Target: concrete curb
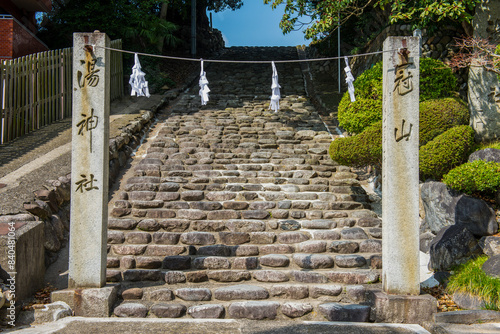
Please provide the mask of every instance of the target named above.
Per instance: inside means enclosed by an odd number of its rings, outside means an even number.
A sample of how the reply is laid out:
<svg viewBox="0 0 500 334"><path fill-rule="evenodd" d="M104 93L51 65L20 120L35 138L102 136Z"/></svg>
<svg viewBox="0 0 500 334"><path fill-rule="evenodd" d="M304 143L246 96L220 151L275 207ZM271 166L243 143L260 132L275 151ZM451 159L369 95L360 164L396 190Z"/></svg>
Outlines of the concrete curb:
<svg viewBox="0 0 500 334"><path fill-rule="evenodd" d="M353 334L397 333L420 334L429 334L429 332L419 325L407 324L379 324L344 322L289 322L267 321L245 321L229 319L194 319L184 320L152 318L148 319L114 318L95 318L67 317L56 322L15 331L17 333L89 333L94 332L103 333L114 333L118 331L122 334L143 333L141 334L164 332L167 328L170 333L182 334L186 333L229 334L237 333L254 334L260 333L275 334L309 333L322 334L340 333Z"/></svg>

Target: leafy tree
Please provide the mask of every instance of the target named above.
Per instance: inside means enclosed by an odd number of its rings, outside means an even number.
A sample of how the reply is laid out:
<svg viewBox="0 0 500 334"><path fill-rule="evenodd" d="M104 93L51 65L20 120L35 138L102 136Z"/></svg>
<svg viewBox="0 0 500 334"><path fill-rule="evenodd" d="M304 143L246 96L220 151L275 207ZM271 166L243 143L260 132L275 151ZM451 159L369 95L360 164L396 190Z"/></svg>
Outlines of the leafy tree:
<svg viewBox="0 0 500 334"><path fill-rule="evenodd" d="M52 48L66 47L72 45L72 32L87 32L99 30L107 33L111 39L124 38L144 51L145 46L152 47L161 52L163 48L163 44L172 45L176 42L174 35L177 25L190 25L191 0L58 0L53 2L53 9L44 20L47 24L40 30L40 37ZM206 10L222 11L228 9L235 10L240 8L243 4L243 0L197 0L197 10L200 26L208 26L208 18L206 18Z"/></svg>
<svg viewBox="0 0 500 334"><path fill-rule="evenodd" d="M389 20L391 24L398 22L410 23L416 28L430 28L434 27L443 20L449 20L457 22L470 22L474 8L481 1L477 0L453 1L418 0L402 0L396 1L378 0L279 0L264 0L264 4L270 4L273 10L281 4L285 4L284 14L279 26L285 34L306 27L304 31L306 38L316 40L326 37L337 28L339 24L343 25L348 20L353 17L358 17L366 10L371 7L389 9L390 13Z"/></svg>
<svg viewBox="0 0 500 334"><path fill-rule="evenodd" d="M51 47L64 47L72 45L72 36L73 32L90 32L95 30L99 30L107 33L111 39L124 38L128 29L140 29L141 22L154 20L160 9L160 1L156 0L60 0L53 3L53 9L48 15L47 19L48 23L41 31L41 38L45 40Z"/></svg>

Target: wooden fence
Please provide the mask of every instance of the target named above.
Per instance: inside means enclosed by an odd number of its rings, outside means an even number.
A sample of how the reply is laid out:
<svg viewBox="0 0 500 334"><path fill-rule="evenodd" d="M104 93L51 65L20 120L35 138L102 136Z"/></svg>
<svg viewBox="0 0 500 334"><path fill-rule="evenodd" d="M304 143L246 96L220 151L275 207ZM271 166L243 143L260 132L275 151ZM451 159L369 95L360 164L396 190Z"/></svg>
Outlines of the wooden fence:
<svg viewBox="0 0 500 334"><path fill-rule="evenodd" d="M110 51L110 67L111 65L110 74L110 100L112 101L121 97L124 95L123 66L123 62L122 53L118 52ZM117 49L122 49L122 43L121 39L117 40L111 41L110 47Z"/></svg>
<svg viewBox="0 0 500 334"><path fill-rule="evenodd" d="M72 113L72 48L55 50L28 55L20 58L0 62L0 144L4 144L16 138L59 120L71 117ZM118 52L111 52L111 85L110 89L111 101L124 95L122 54ZM112 48L121 48L121 39L110 42Z"/></svg>

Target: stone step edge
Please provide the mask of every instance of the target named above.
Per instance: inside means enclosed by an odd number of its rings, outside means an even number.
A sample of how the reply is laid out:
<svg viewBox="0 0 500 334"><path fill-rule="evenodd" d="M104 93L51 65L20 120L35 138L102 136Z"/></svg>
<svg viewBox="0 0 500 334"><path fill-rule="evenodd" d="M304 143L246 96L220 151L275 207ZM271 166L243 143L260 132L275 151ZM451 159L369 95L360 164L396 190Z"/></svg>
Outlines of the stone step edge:
<svg viewBox="0 0 500 334"><path fill-rule="evenodd" d="M250 285L250 283L267 284L285 283L290 284L294 283L299 284L309 283L320 284L336 284L340 283L351 284L374 284L380 281L381 269L355 269L349 270L344 268L343 270L336 270L322 271L316 270L312 271L290 270L290 277L277 271L276 277L266 278L262 278L261 281L254 280L248 271L248 275L240 274L244 276L233 278L230 277L228 282L222 282L227 286ZM186 272L171 270L167 271L158 269L154 270L142 269L127 269L123 270L115 269L108 269L106 272L107 282L112 283L156 282L159 284L164 284L171 285L179 283L203 284L218 284L224 277L220 278L216 283L209 281L208 273L203 270ZM254 273L262 273L262 270L255 270Z"/></svg>
<svg viewBox="0 0 500 334"><path fill-rule="evenodd" d="M124 301L113 309L113 316L143 318L179 318L218 319L222 318L231 319L270 320L287 320L299 318L310 320L325 321L369 322L371 309L369 305L354 303L344 303L324 301L297 301L291 302L269 301L248 301L241 300L224 303L208 303L162 302L151 304L138 301Z"/></svg>

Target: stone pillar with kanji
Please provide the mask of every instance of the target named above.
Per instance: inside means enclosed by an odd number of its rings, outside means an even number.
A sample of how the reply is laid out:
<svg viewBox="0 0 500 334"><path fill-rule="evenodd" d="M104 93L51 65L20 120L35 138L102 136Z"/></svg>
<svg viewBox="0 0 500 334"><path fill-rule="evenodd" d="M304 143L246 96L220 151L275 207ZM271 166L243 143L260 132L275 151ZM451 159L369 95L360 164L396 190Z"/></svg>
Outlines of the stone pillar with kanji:
<svg viewBox="0 0 500 334"><path fill-rule="evenodd" d="M389 294L404 295L420 295L419 264L419 37L388 37L384 43L383 68L383 153L382 176L382 218L383 222L382 251L383 262L382 277L383 291Z"/></svg>
<svg viewBox="0 0 500 334"><path fill-rule="evenodd" d="M73 98L71 192L71 210L69 252L69 288L99 288L105 285L106 279L107 221L108 211L109 135L110 76L109 55L110 51L101 47L109 47L110 43L109 39L105 33L93 32L95 33L75 33L73 37Z"/></svg>

